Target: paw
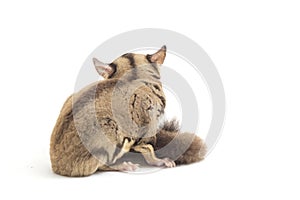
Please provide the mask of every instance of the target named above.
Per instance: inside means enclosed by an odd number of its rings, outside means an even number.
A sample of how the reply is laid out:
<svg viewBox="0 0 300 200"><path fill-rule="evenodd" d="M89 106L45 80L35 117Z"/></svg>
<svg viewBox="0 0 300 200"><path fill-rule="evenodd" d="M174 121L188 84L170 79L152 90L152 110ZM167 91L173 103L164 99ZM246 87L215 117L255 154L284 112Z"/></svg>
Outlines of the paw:
<svg viewBox="0 0 300 200"><path fill-rule="evenodd" d="M163 159L164 166L168 167L169 168L175 167L176 165L174 161L169 158L163 158L162 161Z"/></svg>
<svg viewBox="0 0 300 200"><path fill-rule="evenodd" d="M166 167L171 168L176 166L175 162L169 158L162 158L164 159L160 159L152 163L149 163L149 164L160 167Z"/></svg>
<svg viewBox="0 0 300 200"><path fill-rule="evenodd" d="M138 169L139 168L139 164L135 164L131 162L124 162L116 166L116 169L120 171L134 171Z"/></svg>

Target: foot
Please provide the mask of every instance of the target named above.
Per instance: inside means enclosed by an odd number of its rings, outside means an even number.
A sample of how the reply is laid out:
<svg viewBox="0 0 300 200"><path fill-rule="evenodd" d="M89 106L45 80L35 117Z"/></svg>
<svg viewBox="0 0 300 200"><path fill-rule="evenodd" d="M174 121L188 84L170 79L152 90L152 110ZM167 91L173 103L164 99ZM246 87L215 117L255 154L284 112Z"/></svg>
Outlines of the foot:
<svg viewBox="0 0 300 200"><path fill-rule="evenodd" d="M164 166L170 168L175 167L176 165L174 161L169 158L164 158L162 159L157 159L157 160L150 163L148 164L155 166L161 167Z"/></svg>
<svg viewBox="0 0 300 200"><path fill-rule="evenodd" d="M115 166L113 166L116 170L121 171L134 171L139 168L139 164L135 164L131 162L124 162Z"/></svg>

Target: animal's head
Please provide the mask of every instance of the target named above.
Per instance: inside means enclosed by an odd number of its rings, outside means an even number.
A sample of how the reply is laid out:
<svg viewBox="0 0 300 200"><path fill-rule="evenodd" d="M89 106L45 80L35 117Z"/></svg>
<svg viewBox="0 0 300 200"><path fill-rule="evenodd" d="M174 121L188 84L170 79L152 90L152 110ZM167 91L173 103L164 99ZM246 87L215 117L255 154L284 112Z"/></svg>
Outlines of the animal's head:
<svg viewBox="0 0 300 200"><path fill-rule="evenodd" d="M146 71L150 76L155 77L159 79L160 77L159 69L161 64L163 64L166 54L166 46L161 47L156 53L147 55L139 54L127 53L114 60L111 64L106 64L102 62L95 58L93 58L93 61L96 69L99 74L106 79L115 78L120 78L125 74L131 71L136 71L132 69L144 69L141 71ZM146 67L146 66L150 66L151 67Z"/></svg>

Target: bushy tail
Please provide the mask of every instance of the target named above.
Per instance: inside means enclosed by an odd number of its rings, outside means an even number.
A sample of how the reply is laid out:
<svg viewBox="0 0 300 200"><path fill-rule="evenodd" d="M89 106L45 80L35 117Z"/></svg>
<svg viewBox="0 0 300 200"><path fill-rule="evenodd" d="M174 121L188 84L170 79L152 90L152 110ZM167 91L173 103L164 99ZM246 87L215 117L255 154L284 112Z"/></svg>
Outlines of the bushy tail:
<svg viewBox="0 0 300 200"><path fill-rule="evenodd" d="M196 135L191 133L186 133L188 132L181 133L179 129L179 124L177 120L173 120L169 121L165 121L163 125L157 134L157 141L155 146L155 150L158 157L168 157L174 160L177 165L184 164L188 164L200 161L205 158L206 150L206 146L202 139Z"/></svg>

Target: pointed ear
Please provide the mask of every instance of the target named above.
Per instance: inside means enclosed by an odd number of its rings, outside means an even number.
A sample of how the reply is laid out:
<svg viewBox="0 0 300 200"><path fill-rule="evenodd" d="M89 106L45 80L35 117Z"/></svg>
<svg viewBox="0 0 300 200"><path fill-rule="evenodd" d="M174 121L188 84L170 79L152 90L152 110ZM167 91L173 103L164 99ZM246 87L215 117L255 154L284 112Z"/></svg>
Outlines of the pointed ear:
<svg viewBox="0 0 300 200"><path fill-rule="evenodd" d="M147 55L148 62L149 60L151 63L155 63L160 65L163 64L166 54L166 51L167 49L165 45L163 46L162 46L160 50L159 50L155 53L151 55Z"/></svg>
<svg viewBox="0 0 300 200"><path fill-rule="evenodd" d="M100 76L101 75L103 78L108 79L115 71L115 69L109 65L102 62L95 58L93 58L93 62L96 69Z"/></svg>

